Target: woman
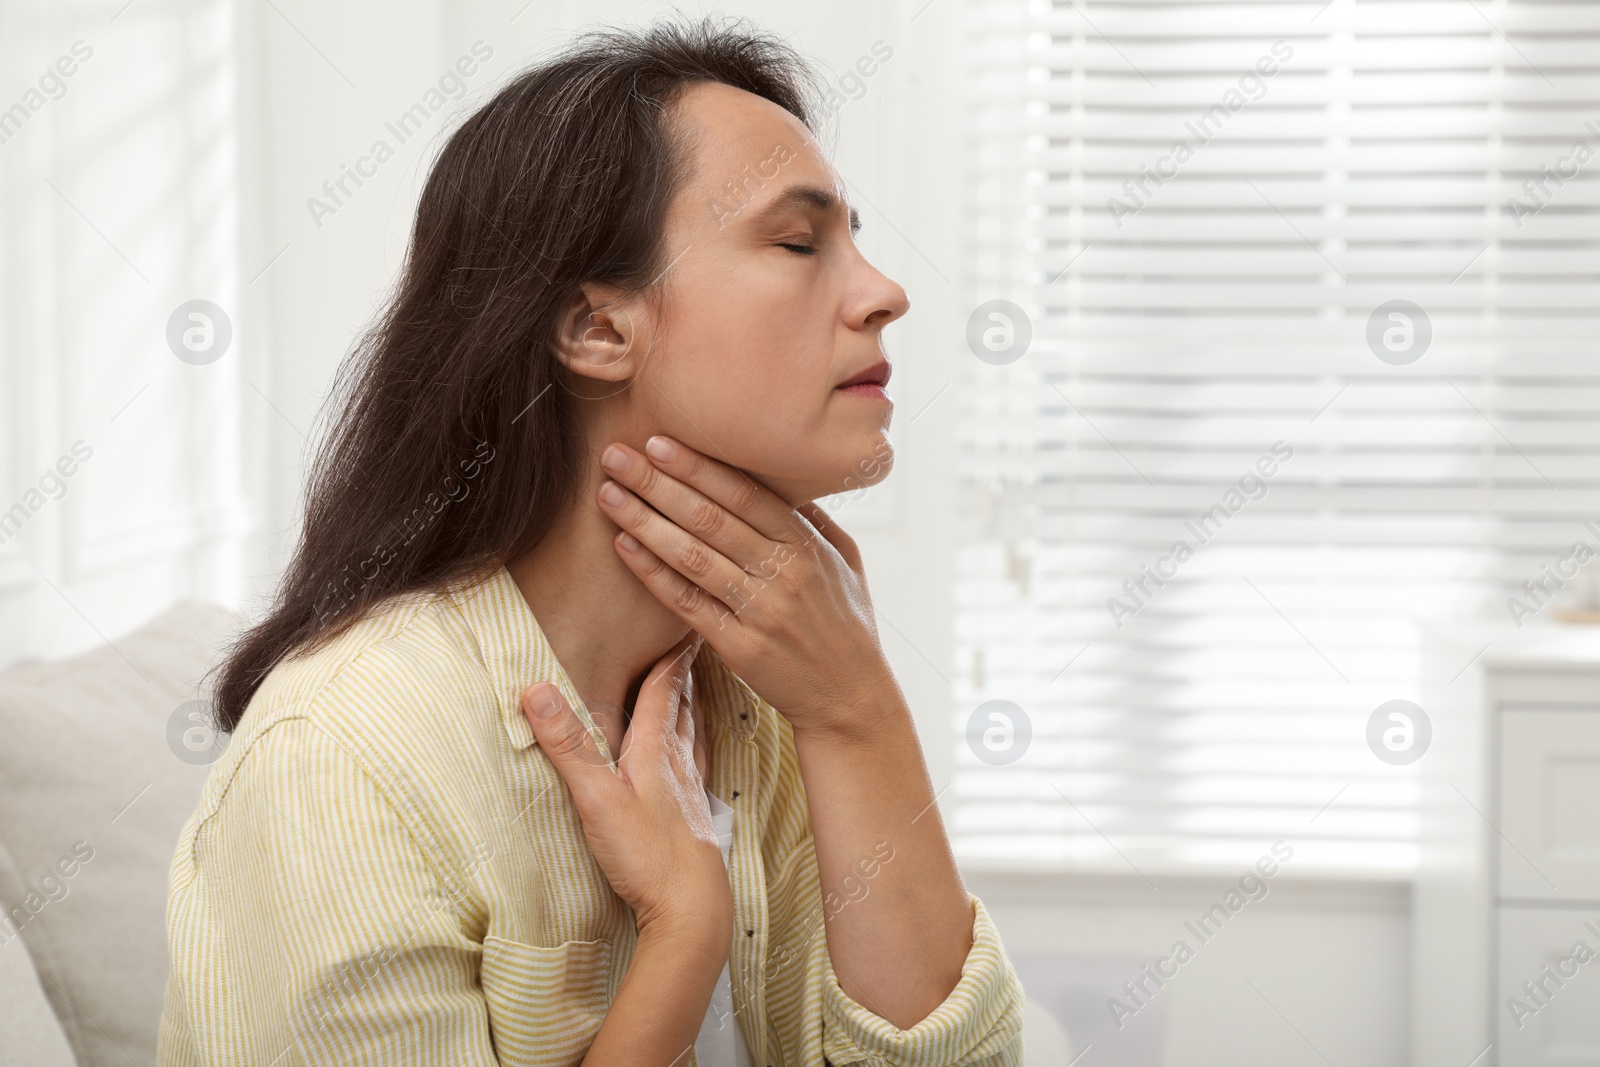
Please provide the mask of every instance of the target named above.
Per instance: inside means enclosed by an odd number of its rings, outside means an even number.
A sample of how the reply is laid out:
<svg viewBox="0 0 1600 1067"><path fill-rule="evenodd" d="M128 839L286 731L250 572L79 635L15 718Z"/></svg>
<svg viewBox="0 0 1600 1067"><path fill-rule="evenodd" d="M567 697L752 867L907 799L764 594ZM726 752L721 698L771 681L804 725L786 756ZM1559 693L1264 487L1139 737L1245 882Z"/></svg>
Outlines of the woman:
<svg viewBox="0 0 1600 1067"><path fill-rule="evenodd" d="M426 182L398 291L352 363L338 420L314 471L302 539L272 609L233 649L215 688L219 726L233 735L176 850L168 909L172 971L160 1035L162 1064L1019 1064L1021 991L988 915L957 874L906 704L880 649L857 548L812 500L882 479L892 459L881 330L908 309L904 292L861 258L840 180L811 137L806 68L777 40L708 24L596 35L513 80L448 139Z"/></svg>

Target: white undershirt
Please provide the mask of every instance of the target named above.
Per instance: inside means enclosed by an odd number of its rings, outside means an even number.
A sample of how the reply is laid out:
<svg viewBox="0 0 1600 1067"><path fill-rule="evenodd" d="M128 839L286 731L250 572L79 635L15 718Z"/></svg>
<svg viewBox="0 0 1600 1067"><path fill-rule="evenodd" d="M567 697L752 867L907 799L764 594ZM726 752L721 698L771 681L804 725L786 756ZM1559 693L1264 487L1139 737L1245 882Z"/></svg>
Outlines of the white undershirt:
<svg viewBox="0 0 1600 1067"><path fill-rule="evenodd" d="M729 966L725 964L714 991L694 1045L695 1054L700 1067L753 1067L751 1056L734 1012ZM707 793L713 824L726 868L728 864L733 835L733 809L711 793L708 788Z"/></svg>

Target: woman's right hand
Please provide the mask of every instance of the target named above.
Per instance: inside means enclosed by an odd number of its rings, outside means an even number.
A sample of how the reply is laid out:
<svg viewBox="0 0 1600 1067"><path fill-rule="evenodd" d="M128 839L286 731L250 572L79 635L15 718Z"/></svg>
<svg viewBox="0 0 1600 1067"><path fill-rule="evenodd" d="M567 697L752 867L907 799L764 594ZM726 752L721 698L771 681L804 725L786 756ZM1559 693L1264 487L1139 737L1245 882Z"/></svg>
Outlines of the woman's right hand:
<svg viewBox="0 0 1600 1067"><path fill-rule="evenodd" d="M705 788L696 759L697 741L692 707L692 663L703 639L692 630L657 662L643 683L614 770L555 685L541 681L523 692L521 706L539 745L564 780L576 804L590 848L615 892L632 907L641 938L687 941L719 958L717 972L728 957L734 925L730 883L712 825Z"/></svg>

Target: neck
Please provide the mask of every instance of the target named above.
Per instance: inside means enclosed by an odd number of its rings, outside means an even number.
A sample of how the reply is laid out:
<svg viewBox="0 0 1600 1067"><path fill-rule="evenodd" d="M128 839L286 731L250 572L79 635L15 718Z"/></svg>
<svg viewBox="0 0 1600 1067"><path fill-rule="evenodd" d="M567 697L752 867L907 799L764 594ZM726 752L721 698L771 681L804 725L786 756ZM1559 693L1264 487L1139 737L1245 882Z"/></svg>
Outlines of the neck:
<svg viewBox="0 0 1600 1067"><path fill-rule="evenodd" d="M560 663L616 753L620 740L622 709L631 708L638 689L653 666L690 628L658 601L623 562L612 543L618 528L599 508L594 497L606 474L594 463L576 502L532 551L508 564L508 570L525 598Z"/></svg>

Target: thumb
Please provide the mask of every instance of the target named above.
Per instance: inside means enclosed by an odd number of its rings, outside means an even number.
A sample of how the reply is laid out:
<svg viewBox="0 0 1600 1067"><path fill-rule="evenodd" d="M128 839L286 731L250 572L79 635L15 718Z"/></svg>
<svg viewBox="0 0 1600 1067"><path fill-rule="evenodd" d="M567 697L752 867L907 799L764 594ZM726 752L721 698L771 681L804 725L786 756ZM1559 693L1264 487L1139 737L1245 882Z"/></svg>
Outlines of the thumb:
<svg viewBox="0 0 1600 1067"><path fill-rule="evenodd" d="M692 686L692 667L704 640L703 636L691 629L656 662L642 686L636 708L649 704L662 720L670 720L676 724L687 693Z"/></svg>
<svg viewBox="0 0 1600 1067"><path fill-rule="evenodd" d="M685 729L688 724L683 720L690 710L684 706L692 683L692 664L704 639L692 628L656 662L640 687L629 726L629 734L636 744L643 744L651 751Z"/></svg>
<svg viewBox="0 0 1600 1067"><path fill-rule="evenodd" d="M581 803L617 780L615 774L600 753L592 736L570 706L557 686L548 682L539 682L527 688L521 698L522 711L534 733L536 742L564 779L576 800Z"/></svg>
<svg viewBox="0 0 1600 1067"><path fill-rule="evenodd" d="M817 502L813 501L805 504L796 509L814 526L819 534L839 553L851 570L864 577L862 562L859 548L854 540L832 517L828 511Z"/></svg>

